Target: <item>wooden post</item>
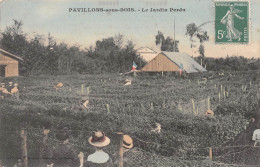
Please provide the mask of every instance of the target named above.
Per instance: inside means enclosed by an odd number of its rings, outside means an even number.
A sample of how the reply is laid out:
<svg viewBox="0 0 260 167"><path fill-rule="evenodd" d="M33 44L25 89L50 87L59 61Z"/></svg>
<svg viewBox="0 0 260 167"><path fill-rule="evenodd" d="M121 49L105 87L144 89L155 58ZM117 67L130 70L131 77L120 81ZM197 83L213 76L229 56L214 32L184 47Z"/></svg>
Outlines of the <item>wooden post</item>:
<svg viewBox="0 0 260 167"><path fill-rule="evenodd" d="M211 161L212 159L212 147L210 147L209 150L209 157Z"/></svg>
<svg viewBox="0 0 260 167"><path fill-rule="evenodd" d="M151 110L153 110L154 109L153 102L151 102Z"/></svg>
<svg viewBox="0 0 260 167"><path fill-rule="evenodd" d="M118 160L118 167L123 167L123 133L121 132L116 133L119 135L119 145Z"/></svg>
<svg viewBox="0 0 260 167"><path fill-rule="evenodd" d="M110 111L109 104L106 104L107 112L110 113Z"/></svg>
<svg viewBox="0 0 260 167"><path fill-rule="evenodd" d="M190 100L192 101L193 110L194 116L195 114L195 106L194 99Z"/></svg>
<svg viewBox="0 0 260 167"><path fill-rule="evenodd" d="M23 167L28 167L28 162L27 147L27 137L25 133L24 129L21 130L21 136L22 140L21 144L22 142L21 146L22 152L22 161Z"/></svg>
<svg viewBox="0 0 260 167"><path fill-rule="evenodd" d="M208 110L210 110L210 95L208 98Z"/></svg>
<svg viewBox="0 0 260 167"><path fill-rule="evenodd" d="M166 103L164 99L163 101L163 107L165 110L166 107Z"/></svg>
<svg viewBox="0 0 260 167"><path fill-rule="evenodd" d="M84 84L82 84L81 91L83 95L84 92Z"/></svg>
<svg viewBox="0 0 260 167"><path fill-rule="evenodd" d="M258 86L257 91L257 95L258 107L258 111L256 112L255 121L256 122L260 122L260 86Z"/></svg>
<svg viewBox="0 0 260 167"><path fill-rule="evenodd" d="M135 78L137 75L136 71L133 72Z"/></svg>
<svg viewBox="0 0 260 167"><path fill-rule="evenodd" d="M39 156L40 159L39 166L42 166L44 163L43 158L43 154L45 150L44 150L48 140L49 129L44 129L43 132L43 137L42 144L40 148L40 158Z"/></svg>
<svg viewBox="0 0 260 167"><path fill-rule="evenodd" d="M162 71L162 75L163 77L163 73Z"/></svg>
<svg viewBox="0 0 260 167"><path fill-rule="evenodd" d="M221 91L222 93L222 89L223 89L221 84Z"/></svg>
<svg viewBox="0 0 260 167"><path fill-rule="evenodd" d="M90 86L88 86L87 89L87 95L91 94L90 93Z"/></svg>
<svg viewBox="0 0 260 167"><path fill-rule="evenodd" d="M181 104L178 104L178 110L182 112L183 111L182 108Z"/></svg>
<svg viewBox="0 0 260 167"><path fill-rule="evenodd" d="M220 91L219 94L219 103L221 99Z"/></svg>

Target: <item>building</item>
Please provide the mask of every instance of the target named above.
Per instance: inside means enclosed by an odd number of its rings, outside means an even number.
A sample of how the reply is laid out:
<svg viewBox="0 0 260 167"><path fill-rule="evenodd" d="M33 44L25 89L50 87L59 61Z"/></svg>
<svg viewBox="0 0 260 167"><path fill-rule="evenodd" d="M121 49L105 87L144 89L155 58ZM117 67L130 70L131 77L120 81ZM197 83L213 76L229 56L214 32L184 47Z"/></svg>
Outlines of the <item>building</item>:
<svg viewBox="0 0 260 167"><path fill-rule="evenodd" d="M0 77L10 77L19 76L19 63L24 60L23 59L6 51L2 49L0 49Z"/></svg>
<svg viewBox="0 0 260 167"><path fill-rule="evenodd" d="M136 53L146 62L150 62L148 61L152 60L155 56L156 58L157 52L152 49L148 47L142 47L138 49L137 48Z"/></svg>
<svg viewBox="0 0 260 167"><path fill-rule="evenodd" d="M178 71L182 68L184 71L188 73L203 72L208 71L204 68L193 59L192 57L185 53L175 52L168 52L162 51L164 52L161 52L155 57L146 64L141 70L141 71L148 72L174 72Z"/></svg>

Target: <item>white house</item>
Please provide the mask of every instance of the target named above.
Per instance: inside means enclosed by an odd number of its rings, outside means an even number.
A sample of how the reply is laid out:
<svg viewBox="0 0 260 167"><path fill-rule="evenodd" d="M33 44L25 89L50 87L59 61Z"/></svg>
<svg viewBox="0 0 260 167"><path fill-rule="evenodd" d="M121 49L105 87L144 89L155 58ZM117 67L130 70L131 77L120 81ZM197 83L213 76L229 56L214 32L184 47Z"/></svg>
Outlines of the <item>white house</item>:
<svg viewBox="0 0 260 167"><path fill-rule="evenodd" d="M139 54L139 55L145 62L149 62L150 61L157 56L157 52L152 49L148 47L142 47L136 50L137 54Z"/></svg>

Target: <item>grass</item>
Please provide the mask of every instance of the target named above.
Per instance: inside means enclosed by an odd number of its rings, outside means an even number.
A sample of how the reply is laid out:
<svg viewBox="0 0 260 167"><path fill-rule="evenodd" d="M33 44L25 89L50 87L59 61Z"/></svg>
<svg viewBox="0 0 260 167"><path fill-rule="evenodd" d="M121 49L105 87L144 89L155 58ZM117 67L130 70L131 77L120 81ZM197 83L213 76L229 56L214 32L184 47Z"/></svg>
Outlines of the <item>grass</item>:
<svg viewBox="0 0 260 167"><path fill-rule="evenodd" d="M185 79L175 78L171 76L138 76L133 79L132 85L128 86L124 86L120 81L127 77L113 74L85 75L51 76L42 76L10 78L0 79L1 82L6 82L12 80L19 83L20 99L17 100L12 97L8 97L0 101L1 109L0 115L2 131L11 131L19 129L21 127L34 130L28 139L30 149L29 154L32 155L37 151L37 145L34 141L39 139L34 134L42 135L40 131L45 124L50 124L52 133L59 125L69 126L74 131L71 141L81 149L87 152L91 149L87 141L92 131L100 129L107 133L111 138L114 144L108 150L112 155L116 156L117 135L114 134L120 130L133 137L135 146L142 149L160 156L166 156L185 157L191 160L190 155L200 155L207 156L208 147L219 146L229 141L242 131L256 110L255 90L259 80L254 72L246 72L242 73L233 73L232 80L227 80L227 76L220 76L214 75L213 79L208 80L206 84L197 84L201 77L195 76L193 78ZM0 153L1 159L5 159L8 155L17 150L15 135L12 135L1 141L1 146L8 154ZM72 106L78 106L80 98L85 96L89 97L89 109L82 111ZM207 103L203 102L210 96L211 108L216 113L213 118L203 116L207 109ZM150 131L151 125L155 122L159 122L162 126L162 134L155 134ZM218 99L221 85L229 91L229 98L224 99L222 91L221 94L221 100ZM198 109L198 114L194 115L192 108L191 98L194 100ZM61 81L64 85L63 88L56 90L53 85ZM204 147L203 151L197 150L193 151L189 148L197 148ZM241 86L247 85L247 90L242 91ZM106 108L109 104L109 114ZM54 134L51 134L54 141ZM82 93L82 84L84 89ZM249 81L251 81L251 87Z"/></svg>

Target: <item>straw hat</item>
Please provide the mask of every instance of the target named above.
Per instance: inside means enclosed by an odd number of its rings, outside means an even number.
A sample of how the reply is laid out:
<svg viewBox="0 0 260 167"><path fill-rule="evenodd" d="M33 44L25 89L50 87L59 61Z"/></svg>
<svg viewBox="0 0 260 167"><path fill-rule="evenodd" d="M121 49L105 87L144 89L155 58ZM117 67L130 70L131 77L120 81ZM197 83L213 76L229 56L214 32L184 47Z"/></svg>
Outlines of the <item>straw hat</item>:
<svg viewBox="0 0 260 167"><path fill-rule="evenodd" d="M133 147L133 142L132 138L128 135L123 135L123 147L129 149Z"/></svg>
<svg viewBox="0 0 260 167"><path fill-rule="evenodd" d="M98 147L102 147L106 146L110 143L110 139L106 136L105 136L104 132L98 131L97 132L93 132L92 136L88 139L90 140L88 140L91 145Z"/></svg>
<svg viewBox="0 0 260 167"><path fill-rule="evenodd" d="M207 110L205 114L207 116L214 116L214 112L211 110Z"/></svg>
<svg viewBox="0 0 260 167"><path fill-rule="evenodd" d="M63 83L60 82L58 83L53 87L57 88L60 88L64 86Z"/></svg>

